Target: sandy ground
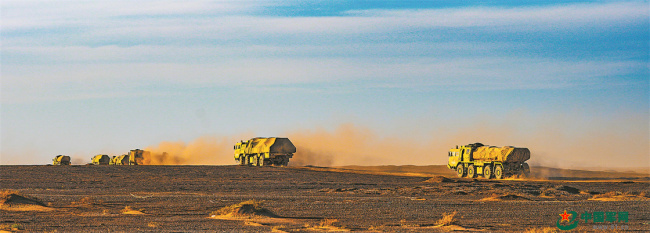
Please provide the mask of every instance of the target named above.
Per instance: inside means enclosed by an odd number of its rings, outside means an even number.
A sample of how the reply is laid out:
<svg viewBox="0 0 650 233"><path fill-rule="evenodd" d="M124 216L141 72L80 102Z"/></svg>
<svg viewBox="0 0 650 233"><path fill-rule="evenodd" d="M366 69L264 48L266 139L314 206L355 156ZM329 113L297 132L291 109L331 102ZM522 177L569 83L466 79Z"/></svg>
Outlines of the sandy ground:
<svg viewBox="0 0 650 233"><path fill-rule="evenodd" d="M207 232L222 231L248 232L345 231L388 232L510 231L549 232L557 231L556 223L563 211L588 212L628 212L628 223L597 223L580 221L576 231L597 231L594 227L624 227L629 231L646 232L650 230L650 177L644 173L593 172L564 170L562 174L551 168L537 168L537 178L503 180L459 179L443 166L396 166L331 168L307 167L179 166L0 166L0 188L4 193L4 200L0 200L0 230L38 232L128 232L139 231L162 232ZM216 214L217 210L248 200L257 200L271 215L248 215ZM560 175L552 176L540 174L547 171Z"/></svg>

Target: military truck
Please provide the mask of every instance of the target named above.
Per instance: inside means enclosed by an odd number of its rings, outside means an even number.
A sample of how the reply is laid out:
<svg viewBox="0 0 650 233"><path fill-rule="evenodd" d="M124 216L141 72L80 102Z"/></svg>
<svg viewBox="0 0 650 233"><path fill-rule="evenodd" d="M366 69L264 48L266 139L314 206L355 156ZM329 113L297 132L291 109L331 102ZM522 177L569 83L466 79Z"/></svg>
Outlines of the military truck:
<svg viewBox="0 0 650 233"><path fill-rule="evenodd" d="M104 154L100 154L91 158L91 165L109 165L111 160L111 159L108 155Z"/></svg>
<svg viewBox="0 0 650 233"><path fill-rule="evenodd" d="M288 138L271 137L267 138L257 137L249 140L236 143L234 147L234 158L240 165L259 166L267 166L272 165L287 166L290 159L296 151L296 148Z"/></svg>
<svg viewBox="0 0 650 233"><path fill-rule="evenodd" d="M519 148L510 146L498 147L484 145L480 143L474 143L463 146L458 146L448 152L448 163L447 167L456 171L458 177L465 177L474 178L481 175L487 179L495 178L500 179L510 176L521 175L528 176L530 172L529 166L526 162L530 157L530 151L526 148Z"/></svg>
<svg viewBox="0 0 650 233"><path fill-rule="evenodd" d="M136 150L131 150L128 154L124 154L119 156L113 156L113 157L110 161L110 165L142 165L144 160L144 157L149 155L150 153L149 151L145 151L138 149L134 149Z"/></svg>
<svg viewBox="0 0 650 233"><path fill-rule="evenodd" d="M62 155L57 155L53 160L53 165L71 165L71 160L70 156Z"/></svg>

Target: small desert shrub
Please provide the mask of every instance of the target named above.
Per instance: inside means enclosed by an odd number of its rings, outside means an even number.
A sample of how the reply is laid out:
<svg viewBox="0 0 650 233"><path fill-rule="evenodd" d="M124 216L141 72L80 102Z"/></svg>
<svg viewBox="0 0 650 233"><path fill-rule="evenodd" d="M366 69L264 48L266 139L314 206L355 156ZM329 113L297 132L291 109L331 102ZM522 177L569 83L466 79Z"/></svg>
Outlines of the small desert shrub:
<svg viewBox="0 0 650 233"><path fill-rule="evenodd" d="M87 205L100 204L101 202L94 199L94 198L87 196L80 199L80 200L76 202L72 202L73 205Z"/></svg>
<svg viewBox="0 0 650 233"><path fill-rule="evenodd" d="M601 194L597 194L592 197L596 198L609 198L613 197L617 195L616 192L612 191L609 192Z"/></svg>
<svg viewBox="0 0 650 233"><path fill-rule="evenodd" d="M84 197L78 201L78 203L83 204L90 204L94 203L94 199L91 197Z"/></svg>
<svg viewBox="0 0 650 233"><path fill-rule="evenodd" d="M271 228L271 232L286 232L282 229L284 229L287 227L284 225L280 225L278 226L274 226Z"/></svg>
<svg viewBox="0 0 650 233"><path fill-rule="evenodd" d="M243 202L236 204L224 207L218 210L210 212L210 216L236 215L256 215L273 216L277 216L267 209L262 207L263 203L262 201L252 200L248 200Z"/></svg>
<svg viewBox="0 0 650 233"><path fill-rule="evenodd" d="M316 230L338 231L349 231L349 230L340 224L338 219L322 219L318 224L313 226L309 224L306 224L305 227L309 229Z"/></svg>
<svg viewBox="0 0 650 233"><path fill-rule="evenodd" d="M328 227L333 226L339 221L336 219L322 219L319 223L319 227Z"/></svg>
<svg viewBox="0 0 650 233"><path fill-rule="evenodd" d="M121 210L120 211L121 214L144 214L144 213L140 211L142 210L137 210L132 208L129 206L125 206L125 208Z"/></svg>
<svg viewBox="0 0 650 233"><path fill-rule="evenodd" d="M16 223L14 225L13 223L10 227L10 230L16 231L17 230L22 230L26 229L20 224Z"/></svg>
<svg viewBox="0 0 650 233"><path fill-rule="evenodd" d="M458 221L455 219L454 218L457 213L455 210L453 213L447 214L449 213L444 213L442 218L436 222L436 225L441 226L447 226L455 224Z"/></svg>
<svg viewBox="0 0 650 233"><path fill-rule="evenodd" d="M129 206L124 206L126 207L119 212L123 213L131 211L135 211Z"/></svg>

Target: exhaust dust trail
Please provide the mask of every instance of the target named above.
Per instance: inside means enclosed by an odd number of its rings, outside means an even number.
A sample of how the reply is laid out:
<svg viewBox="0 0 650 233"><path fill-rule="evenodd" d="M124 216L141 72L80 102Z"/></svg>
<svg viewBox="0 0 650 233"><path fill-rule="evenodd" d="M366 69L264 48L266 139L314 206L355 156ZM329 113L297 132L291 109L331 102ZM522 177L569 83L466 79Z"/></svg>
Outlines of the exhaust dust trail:
<svg viewBox="0 0 650 233"><path fill-rule="evenodd" d="M332 132L327 131L323 129L311 130L301 130L289 133L287 135L298 149L296 154L290 162L291 165L308 165L327 166L350 165L367 165L392 164L399 160L392 157L399 156L414 156L414 154L423 153L422 146L410 147L414 150L405 150L405 146L410 144L405 139L389 138L382 138L369 129L355 126L351 124L342 124L337 129ZM422 164L427 164L431 161L422 161Z"/></svg>
<svg viewBox="0 0 650 233"><path fill-rule="evenodd" d="M160 143L156 146L147 147L145 150L150 151L150 156L144 157L144 163L148 165L207 165L230 164L233 162L232 153L232 146L237 139L229 137L225 137L203 136L189 143L181 142L170 142L166 141Z"/></svg>
<svg viewBox="0 0 650 233"><path fill-rule="evenodd" d="M290 164L295 165L337 166L348 165L424 165L439 164L443 165L447 163L447 151L456 145L480 142L488 145L526 147L531 150L531 158L528 162L532 165L562 168L617 168L650 167L650 144L648 128L639 126L647 126L647 119L624 116L626 125L619 124L621 119L609 119L598 123L592 122L581 123L560 117L531 122L513 119L487 121L452 129L438 129L424 137L383 137L369 129L349 124L343 124L333 131L321 129L313 130L298 130L286 134L297 147L297 152Z"/></svg>
<svg viewBox="0 0 650 233"><path fill-rule="evenodd" d="M531 158L528 162L532 165L562 168L599 168L650 167L650 151L648 129L636 125L647 125L646 119L625 116L626 124L621 126L619 119L611 119L595 122L581 123L575 120L568 120L561 117L547 118L535 122L519 120L515 117L510 119L489 120L456 128L438 128L422 136L387 137L381 135L399 135L397 134L380 134L368 128L351 124L342 124L332 131L323 128L294 130L278 136L291 138L298 151L290 161L290 165L297 166L309 165L322 166L365 165L443 165L447 163L447 151L456 145L480 142L488 145L526 147L531 150ZM228 165L235 164L232 154L234 144L241 140L248 140L251 135L233 137L221 136L205 136L189 143L179 142L163 142L145 149L153 152L145 163L155 165Z"/></svg>

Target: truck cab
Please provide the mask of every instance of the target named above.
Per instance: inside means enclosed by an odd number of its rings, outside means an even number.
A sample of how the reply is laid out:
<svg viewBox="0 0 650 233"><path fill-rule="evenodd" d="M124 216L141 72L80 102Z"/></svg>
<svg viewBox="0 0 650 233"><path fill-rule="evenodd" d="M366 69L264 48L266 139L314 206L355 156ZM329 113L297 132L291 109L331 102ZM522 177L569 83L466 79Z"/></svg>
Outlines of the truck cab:
<svg viewBox="0 0 650 233"><path fill-rule="evenodd" d="M243 141L243 140L235 144L234 149L234 158L235 160L240 162L240 165L244 165L247 164L248 161L245 160L245 149L246 149L248 145L248 141Z"/></svg>
<svg viewBox="0 0 650 233"><path fill-rule="evenodd" d="M484 145L479 143L475 143L473 144L466 145L462 146L458 146L458 144L455 149L450 149L448 153L448 163L447 167L451 169L455 169L458 165L459 164L466 163L470 162L474 160L473 155L473 153L477 147L483 146Z"/></svg>
<svg viewBox="0 0 650 233"><path fill-rule="evenodd" d="M461 149L458 149L458 146L454 149L449 150L448 155L448 162L447 167L451 169L455 169L457 165L461 162Z"/></svg>

